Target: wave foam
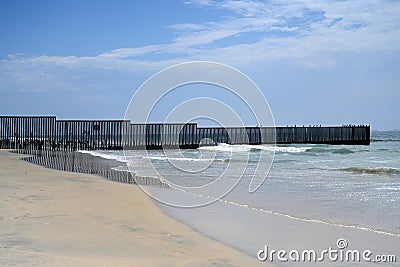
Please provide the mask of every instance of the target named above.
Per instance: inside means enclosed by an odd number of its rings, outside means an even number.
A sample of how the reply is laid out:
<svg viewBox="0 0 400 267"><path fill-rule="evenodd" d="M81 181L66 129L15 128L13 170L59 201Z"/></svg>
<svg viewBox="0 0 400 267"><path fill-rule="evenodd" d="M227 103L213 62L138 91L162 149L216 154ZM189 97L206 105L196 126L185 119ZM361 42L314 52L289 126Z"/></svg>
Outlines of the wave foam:
<svg viewBox="0 0 400 267"><path fill-rule="evenodd" d="M391 236L400 237L400 234L389 232L382 230L378 229L370 228L366 226L360 226L356 225L346 224L331 222L319 219L314 219L296 216L279 212L251 206L247 204L244 204L219 198L216 198L212 196L203 195L189 192L180 188L175 187L171 187L171 188L184 193L195 196L200 197L205 197L213 200L213 202L219 201L227 204L249 209L271 215L285 217L292 220L301 221L311 223L323 224L333 226L335 227L350 228L369 232L373 232L378 234L382 234L387 236Z"/></svg>
<svg viewBox="0 0 400 267"><path fill-rule="evenodd" d="M118 155L114 153L107 153L95 151L78 150L77 152L85 154L89 154L96 157L102 157L100 158L115 160L119 162L126 163L127 161L126 157L122 155Z"/></svg>
<svg viewBox="0 0 400 267"><path fill-rule="evenodd" d="M226 159L222 159L204 158L189 158L181 157L183 158L171 157L170 157L152 156L144 156L146 157L142 157L142 159L161 160L165 160L178 161L185 161L194 162L203 161L207 162L218 161L226 161Z"/></svg>
<svg viewBox="0 0 400 267"><path fill-rule="evenodd" d="M305 152L313 148L311 147L298 147L284 146L262 145L248 145L244 144L240 145L231 145L223 143L222 143L215 146L204 146L199 148L199 149L204 150L208 150L226 152L234 153L235 152L249 152L266 151L270 152L291 153L300 153Z"/></svg>

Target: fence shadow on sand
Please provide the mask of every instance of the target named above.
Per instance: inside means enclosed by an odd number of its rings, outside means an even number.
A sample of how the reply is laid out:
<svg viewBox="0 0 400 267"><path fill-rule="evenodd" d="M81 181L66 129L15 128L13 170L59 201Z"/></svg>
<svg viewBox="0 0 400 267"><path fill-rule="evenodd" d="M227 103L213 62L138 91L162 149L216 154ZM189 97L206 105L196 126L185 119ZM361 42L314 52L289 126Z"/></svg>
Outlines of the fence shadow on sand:
<svg viewBox="0 0 400 267"><path fill-rule="evenodd" d="M57 170L80 173L83 173L97 175L105 178L111 181L130 184L136 184L144 186L150 186L168 188L168 184L155 177L143 177L135 175L125 170L119 170L115 169L125 164L111 159L106 159L88 154L71 151L33 151L29 152L25 150L14 150L12 153L27 154L32 156L22 158L22 160L38 165Z"/></svg>

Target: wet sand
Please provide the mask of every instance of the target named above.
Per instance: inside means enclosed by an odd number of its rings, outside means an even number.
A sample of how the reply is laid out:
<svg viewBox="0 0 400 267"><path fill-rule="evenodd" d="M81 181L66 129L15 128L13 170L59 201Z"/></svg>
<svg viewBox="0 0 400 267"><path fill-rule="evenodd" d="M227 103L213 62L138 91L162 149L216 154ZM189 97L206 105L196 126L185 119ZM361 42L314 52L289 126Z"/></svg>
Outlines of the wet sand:
<svg viewBox="0 0 400 267"><path fill-rule="evenodd" d="M255 266L260 265L257 259L200 234L191 228L167 216L136 186L113 182L94 175L57 171L34 165L20 160L24 155L13 154L0 149L0 266ZM269 265L262 262L262 266Z"/></svg>

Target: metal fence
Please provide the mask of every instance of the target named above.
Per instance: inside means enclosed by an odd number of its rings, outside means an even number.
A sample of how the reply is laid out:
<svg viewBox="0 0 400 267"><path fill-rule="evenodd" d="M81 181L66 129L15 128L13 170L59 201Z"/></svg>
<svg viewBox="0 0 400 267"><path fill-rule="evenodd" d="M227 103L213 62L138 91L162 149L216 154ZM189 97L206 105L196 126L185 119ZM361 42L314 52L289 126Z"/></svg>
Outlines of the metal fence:
<svg viewBox="0 0 400 267"><path fill-rule="evenodd" d="M179 148L195 148L201 145L214 145L219 143L238 144L288 144L293 143L336 144L370 145L370 125L357 125L322 127L238 127L198 127L196 123L142 124L136 124L126 120L57 120L55 116L0 116L0 148L10 149L68 151L84 150L141 149Z"/></svg>

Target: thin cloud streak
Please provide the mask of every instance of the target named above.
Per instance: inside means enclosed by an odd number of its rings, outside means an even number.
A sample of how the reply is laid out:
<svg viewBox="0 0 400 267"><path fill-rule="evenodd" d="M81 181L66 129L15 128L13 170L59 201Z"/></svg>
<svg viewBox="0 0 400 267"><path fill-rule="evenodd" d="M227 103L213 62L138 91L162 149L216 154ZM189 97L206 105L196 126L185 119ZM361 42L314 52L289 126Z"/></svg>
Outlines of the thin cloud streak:
<svg viewBox="0 0 400 267"><path fill-rule="evenodd" d="M367 53L376 51L393 52L400 50L400 22L398 18L400 11L400 2L368 0L342 1L313 1L309 0L295 1L280 1L274 0L265 2L241 0L237 1L191 1L185 3L201 8L219 9L232 12L232 17L215 18L215 21L206 21L202 23L184 23L167 26L177 34L170 43L128 48L121 48L105 52L96 56L38 56L12 55L0 61L0 81L12 80L16 82L28 83L35 79L39 82L53 83L57 79L62 78L62 73L70 70L87 69L96 69L132 72L151 72L170 65L189 60L213 60L230 64L240 67L251 62L271 62L283 59L308 67L330 67L335 65L335 56L339 53ZM230 37L233 41L229 42Z"/></svg>

